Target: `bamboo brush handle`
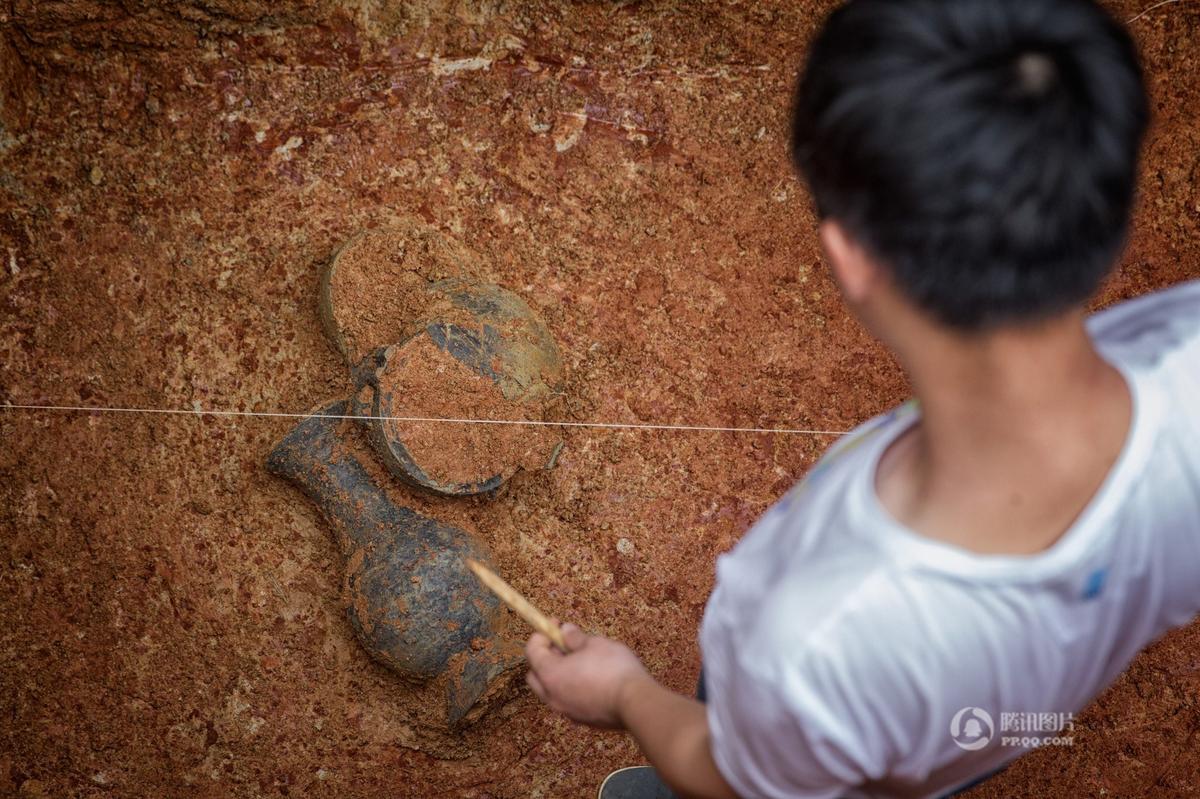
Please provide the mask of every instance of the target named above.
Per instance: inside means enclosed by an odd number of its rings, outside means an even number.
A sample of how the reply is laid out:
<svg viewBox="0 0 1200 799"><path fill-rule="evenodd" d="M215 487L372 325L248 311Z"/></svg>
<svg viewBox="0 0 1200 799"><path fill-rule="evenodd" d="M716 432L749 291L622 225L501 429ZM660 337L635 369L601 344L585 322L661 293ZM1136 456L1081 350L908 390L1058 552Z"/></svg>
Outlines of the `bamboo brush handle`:
<svg viewBox="0 0 1200 799"><path fill-rule="evenodd" d="M486 566L473 558L464 558L468 567L484 585L495 594L509 607L537 631L543 633L564 653L569 651L560 628L506 582Z"/></svg>

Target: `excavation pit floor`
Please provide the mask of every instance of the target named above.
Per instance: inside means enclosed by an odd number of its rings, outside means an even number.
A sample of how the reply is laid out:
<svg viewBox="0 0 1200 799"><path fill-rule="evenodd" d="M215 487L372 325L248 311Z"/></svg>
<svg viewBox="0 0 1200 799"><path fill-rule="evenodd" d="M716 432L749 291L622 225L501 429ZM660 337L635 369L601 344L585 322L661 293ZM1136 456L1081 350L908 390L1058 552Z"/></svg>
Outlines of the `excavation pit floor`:
<svg viewBox="0 0 1200 799"><path fill-rule="evenodd" d="M416 217L482 255L479 277L515 291L543 317L561 348L567 381L559 419L843 431L907 397L904 375L843 308L818 251L812 211L786 157L788 99L804 46L829 3L402 3L387 11L341 11L333 0L209 3L185 17L135 4L110 16L83 2L34 4L17 0L0 27L0 70L5 81L0 148L0 403L303 413L351 391L344 360L324 337L316 303L321 270L339 244L358 231ZM627 737L573 727L522 692L449 743L427 746L409 688L363 654L342 613L340 552L315 508L264 469L264 456L295 420L259 416L0 411L0 794L23 796L589 797L608 770L642 761ZM690 692L701 666L695 637L718 555L812 465L834 435L566 428L555 469L521 471L493 498L445 499L411 491L412 507L485 539L505 577L546 611L629 642L668 686ZM1200 792L1200 629L1193 624L1156 644L1076 722L1074 746L1038 750L972 794L979 797L1186 796ZM1097 306L1200 275L1200 9L1177 2L1131 22L1144 59L1155 112L1130 246ZM1151 3L1109 3L1124 20Z"/></svg>

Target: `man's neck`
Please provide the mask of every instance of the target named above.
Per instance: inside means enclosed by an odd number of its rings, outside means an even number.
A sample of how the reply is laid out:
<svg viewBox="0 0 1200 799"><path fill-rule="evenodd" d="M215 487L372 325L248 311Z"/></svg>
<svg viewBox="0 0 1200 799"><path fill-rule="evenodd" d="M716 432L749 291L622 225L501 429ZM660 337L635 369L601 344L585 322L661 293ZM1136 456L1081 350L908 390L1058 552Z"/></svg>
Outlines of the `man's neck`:
<svg viewBox="0 0 1200 799"><path fill-rule="evenodd" d="M899 350L922 406L921 422L887 451L876 478L880 498L891 513L919 533L983 553L1031 553L1047 548L1064 532L1100 486L1124 444L1130 421L1132 403L1122 376L1097 353L1084 328L1081 313L1032 328L1005 330L969 338L942 331L922 337L920 350Z"/></svg>

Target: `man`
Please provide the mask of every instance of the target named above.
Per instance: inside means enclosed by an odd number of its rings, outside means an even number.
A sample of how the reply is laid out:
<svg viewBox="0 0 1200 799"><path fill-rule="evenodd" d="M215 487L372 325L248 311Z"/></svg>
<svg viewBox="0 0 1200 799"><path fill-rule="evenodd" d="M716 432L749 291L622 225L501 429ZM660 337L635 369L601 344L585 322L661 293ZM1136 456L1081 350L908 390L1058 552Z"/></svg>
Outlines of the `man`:
<svg viewBox="0 0 1200 799"><path fill-rule="evenodd" d="M568 655L537 634L529 641L530 686L550 706L585 724L628 729L656 770L619 773L611 795L654 796L658 776L680 794L703 797L943 796L995 771L1057 729L1115 678L1141 648L1200 608L1200 282L1147 296L1086 319L1083 307L1118 257L1127 227L1148 107L1133 46L1126 32L1091 0L853 0L832 14L812 46L796 99L792 151L820 212L820 243L847 304L904 366L918 400L863 425L840 443L722 559L700 634L708 704L674 694L656 683L626 647L567 626Z"/></svg>

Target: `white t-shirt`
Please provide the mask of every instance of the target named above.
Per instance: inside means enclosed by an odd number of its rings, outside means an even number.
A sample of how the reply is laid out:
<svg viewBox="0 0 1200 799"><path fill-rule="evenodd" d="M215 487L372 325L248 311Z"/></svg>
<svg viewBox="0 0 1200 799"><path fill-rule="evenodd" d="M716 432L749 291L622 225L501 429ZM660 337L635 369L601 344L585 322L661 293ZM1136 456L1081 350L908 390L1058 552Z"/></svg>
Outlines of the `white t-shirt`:
<svg viewBox="0 0 1200 799"><path fill-rule="evenodd" d="M1144 645L1200 613L1200 284L1199 280L1113 307L1089 319L1089 330L1101 354L1123 373L1133 396L1133 421L1123 449L1100 489L1070 529L1046 551L1030 556L983 556L920 536L891 519L875 495L874 478L881 453L918 418L911 402L862 426L841 441L717 563L717 579L701 630L713 755L722 774L742 797L940 796L1022 755L1036 738L1069 736L1070 717L1113 680Z"/></svg>

